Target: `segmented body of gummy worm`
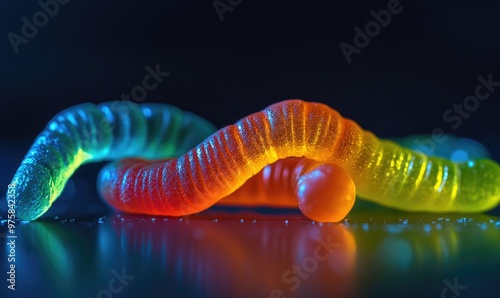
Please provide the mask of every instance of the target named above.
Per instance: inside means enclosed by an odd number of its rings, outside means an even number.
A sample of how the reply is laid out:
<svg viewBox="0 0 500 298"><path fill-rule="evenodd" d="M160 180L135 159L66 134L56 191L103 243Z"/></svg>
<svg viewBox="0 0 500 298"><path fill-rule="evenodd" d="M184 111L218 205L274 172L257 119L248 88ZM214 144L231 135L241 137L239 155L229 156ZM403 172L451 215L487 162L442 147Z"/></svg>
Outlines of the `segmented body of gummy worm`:
<svg viewBox="0 0 500 298"><path fill-rule="evenodd" d="M411 211L455 211L474 212L487 210L497 205L500 198L500 167L495 162L486 159L470 160L464 163L456 163L437 157L430 157L401 147L392 142L379 140L371 133L363 130L352 121L341 117L337 112L322 104L291 100L272 105L263 111L246 117L235 124L222 129L179 158L160 162L124 160L106 166L99 175L98 187L102 197L114 207L128 212L167 215L185 215L204 210L236 190L260 170L262 174L250 179L247 184L257 179L268 179L270 170L266 165L288 157L306 157L302 160L292 159L281 161L284 170L294 173L283 185L292 185L302 211L310 217L325 221L337 221L346 215L353 203L353 180L360 196L384 205ZM90 122L84 116L81 124L90 132L101 119L116 124L107 136L122 145L104 147L93 142L85 151L70 141L71 133L78 125L63 124L85 112L75 108L54 118L60 120L53 126L64 125L60 135L45 136L41 133L13 179L21 182L19 190L29 194L18 201L23 219L32 220L43 214L56 197L75 168L75 159L81 163L85 161L132 156L163 158L171 155L154 148L149 150L133 145L133 149L116 152L135 144L134 138L144 139L144 134L151 136L141 145L148 147L148 142L169 146L168 142L158 142L155 137L165 140L161 132L135 130L133 119L146 115L149 122L154 123L151 112L131 113L103 112L107 117L92 116ZM69 147L76 158L64 162L65 170L48 175L46 162L54 152L44 156L44 146L53 146L64 155ZM192 147L210 132L205 131L175 152L172 157ZM220 202L248 204L248 200L231 196ZM320 210L324 207L329 213L337 208L343 210L330 217ZM38 199L36 188L52 189ZM198 131L211 126L200 120L201 125L193 125ZM333 190L326 197L320 192L333 184ZM53 137L63 140L63 145L49 143ZM52 180L59 181L58 193L53 191ZM289 206L294 203L288 199L283 204ZM51 121L46 130L53 131ZM37 157L30 159L31 151ZM98 152L89 157L89 152ZM51 177L50 184L45 177ZM341 201L330 200L328 196ZM41 168L33 165L42 164Z"/></svg>
<svg viewBox="0 0 500 298"><path fill-rule="evenodd" d="M304 215L315 221L326 222L336 222L342 220L351 210L355 202L356 188L349 174L337 164L320 162L306 158L288 157L266 166L258 173L250 178L234 192L220 200L218 204L246 206L257 206L298 207Z"/></svg>
<svg viewBox="0 0 500 298"><path fill-rule="evenodd" d="M131 102L114 101L96 105L88 103L75 106L65 110L54 116L36 139L23 160L12 181L13 189L9 189L9 194L15 195L16 218L23 220L34 220L46 212L62 191L68 179L81 164L95 161L110 160L139 156L153 159L179 156L198 144L215 130L214 126L207 121L191 113L182 111L175 107L162 104L146 104L138 105Z"/></svg>
<svg viewBox="0 0 500 298"><path fill-rule="evenodd" d="M185 215L201 211L211 206L237 189L267 165L288 157L302 157L341 168L348 173L348 178L341 181L353 180L359 196L383 205L410 211L449 212L478 212L494 208L500 202L500 166L492 160L480 159L457 163L438 157L430 157L400 146L393 142L377 139L373 133L363 130L352 120L342 118L337 112L323 104L306 102L299 100L290 100L272 105L260 112L247 116L236 123L220 130L179 158L161 162L139 162L128 160L119 161L106 166L99 175L98 184L101 195L107 202L118 209L137 213L171 215Z"/></svg>

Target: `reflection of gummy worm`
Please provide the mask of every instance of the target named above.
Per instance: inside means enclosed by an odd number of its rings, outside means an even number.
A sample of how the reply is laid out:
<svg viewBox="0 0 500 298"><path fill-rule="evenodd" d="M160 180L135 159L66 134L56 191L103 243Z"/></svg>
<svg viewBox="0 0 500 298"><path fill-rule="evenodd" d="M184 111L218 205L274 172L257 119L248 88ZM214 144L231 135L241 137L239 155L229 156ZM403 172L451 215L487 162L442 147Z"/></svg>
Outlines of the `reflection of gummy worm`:
<svg viewBox="0 0 500 298"><path fill-rule="evenodd" d="M177 156L184 153L200 142L216 129L210 123L193 114L181 111L175 107L161 104L147 104L139 105L128 102L108 102L97 105L91 104L78 105L63 111L56 115L37 138L22 162L13 179L15 186L14 193L16 197L16 217L22 220L33 220L44 214L61 193L68 179L81 164L108 159L118 159L126 157L140 156L144 158L161 158Z"/></svg>
<svg viewBox="0 0 500 298"><path fill-rule="evenodd" d="M338 186L353 181L360 196L383 205L411 211L423 211L442 212L448 211L473 212L483 211L495 207L500 201L500 167L494 161L486 159L471 160L463 163L457 163L438 157L431 157L399 146L392 142L379 140L370 132L362 130L355 122L341 117L337 112L322 104L291 100L272 105L263 111L246 117L235 124L222 129L179 158L160 162L125 160L108 165L100 172L98 184L100 193L112 206L128 212L163 215L184 215L199 212L211 206L240 187L247 180L267 165L288 157L305 157L323 163L328 163L340 172L346 171L349 175L331 175ZM329 207L330 203L304 199L316 210ZM340 199L350 204L349 198L354 193L344 193L340 196L329 200ZM317 218L324 221L322 214Z"/></svg>
<svg viewBox="0 0 500 298"><path fill-rule="evenodd" d="M357 261L357 243L350 228L344 225L314 225L304 222L277 225L275 220L283 222L283 216L270 216L273 221L259 219L254 223L233 224L242 216L249 218L251 213L239 213L237 218L234 214L213 212L211 216L216 216L218 223L207 219L207 214L190 216L190 222L170 220L167 223L135 220L132 228L127 226L128 216L123 216L125 224L99 225L100 238L105 239L105 245L99 245L96 249L104 254L109 251L116 251L108 245L122 245L121 255L123 259L133 260L142 255L141 268L160 275L166 283L175 285L179 281L189 280L191 284L187 289L173 286L169 296L240 297L244 291L246 297L279 297L268 293L276 287L286 293L286 297L351 297L355 288L354 272ZM300 284L301 280L291 266L296 265L305 267L309 269L299 269L310 275L309 282L316 284L326 284L330 286L314 288ZM241 268L245 268L245 274L235 275ZM248 280L254 281L249 285ZM313 266L314 271L309 270Z"/></svg>
<svg viewBox="0 0 500 298"><path fill-rule="evenodd" d="M389 271L393 270L400 271L412 270L429 272L430 267L438 272L451 266L471 255L478 254L478 249L483 260L498 259L498 248L500 244L499 229L495 226L499 218L483 214L474 215L465 222L461 222L462 215L446 215L445 220L434 215L409 214L404 216L406 223L402 223L401 215L386 212L378 213L367 212L357 214L349 219L351 223L363 220L358 224L351 225L358 247L361 248L359 256L372 258L378 262L372 266L376 269L380 266ZM378 224L361 223L367 218ZM366 264L365 260L360 260L361 264Z"/></svg>

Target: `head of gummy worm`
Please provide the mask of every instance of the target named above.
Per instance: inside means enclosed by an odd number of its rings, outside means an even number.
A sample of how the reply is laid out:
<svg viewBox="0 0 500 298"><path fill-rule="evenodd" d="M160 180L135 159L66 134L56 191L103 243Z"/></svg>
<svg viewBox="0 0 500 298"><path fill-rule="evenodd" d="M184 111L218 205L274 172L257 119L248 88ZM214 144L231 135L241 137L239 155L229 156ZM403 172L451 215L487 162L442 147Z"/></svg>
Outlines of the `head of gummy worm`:
<svg viewBox="0 0 500 298"><path fill-rule="evenodd" d="M41 165L29 164L22 164L16 173L10 185L14 187L9 188L7 195L8 200L14 197L15 201L8 201L8 204L14 204L15 218L22 221L31 221L36 219L43 215L51 206L51 196L53 192L53 181L47 169Z"/></svg>
<svg viewBox="0 0 500 298"><path fill-rule="evenodd" d="M299 209L308 217L313 220L320 222L340 222L350 212L354 205L356 196L356 187L351 177L347 171L338 165L330 163L325 163L313 168L313 170L305 173L301 176L297 184L296 193L299 203Z"/></svg>

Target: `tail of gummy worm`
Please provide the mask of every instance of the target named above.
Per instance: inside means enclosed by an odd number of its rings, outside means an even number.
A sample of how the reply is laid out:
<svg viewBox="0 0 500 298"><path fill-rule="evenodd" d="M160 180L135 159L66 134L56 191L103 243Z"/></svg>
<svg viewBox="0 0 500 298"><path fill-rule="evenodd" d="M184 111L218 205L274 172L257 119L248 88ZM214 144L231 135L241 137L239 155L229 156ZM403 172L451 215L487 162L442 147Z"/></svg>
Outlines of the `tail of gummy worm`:
<svg viewBox="0 0 500 298"><path fill-rule="evenodd" d="M216 129L202 118L169 105L157 104L146 104L138 105L131 102L114 101L96 105L88 103L75 106L62 111L53 118L35 140L14 176L12 183L16 187L8 193L16 196L16 218L23 220L33 220L45 213L62 191L68 179L80 165L84 163L105 160L114 160L126 157L158 158L173 157L182 154L202 141Z"/></svg>
<svg viewBox="0 0 500 298"><path fill-rule="evenodd" d="M444 212L448 211L479 212L495 207L500 202L500 166L491 160L472 160L466 163L456 163L437 157L430 157L399 146L392 142L379 140L371 132L365 131L352 121L341 117L337 112L322 104L291 100L275 104L260 112L247 116L235 124L222 129L179 158L151 166L124 162L118 162L106 166L101 172L98 183L100 195L116 208L129 212L168 215L184 215L204 210L234 191L265 166L285 157L305 157L313 160L338 164L350 174L360 197L391 207L412 211Z"/></svg>
<svg viewBox="0 0 500 298"><path fill-rule="evenodd" d="M494 186L499 184L494 180L498 179L498 165L490 159L490 155L486 147L476 141L467 138L457 137L453 135L447 134L442 137L443 141L439 142L435 142L430 136L422 135L414 135L395 140L398 144L424 154L443 158L442 171L443 180L439 186L444 190L446 183L450 184L449 180L459 180L453 174L463 180L467 181L467 183L460 183L455 190L457 194L454 204L457 211L471 211L471 204L478 208L482 205L485 210L492 206L498 205L498 195L495 200L494 192L498 194L498 189L494 191ZM477 185L473 186L473 182L484 180L482 185ZM450 169L453 166L458 166L451 176ZM486 177L480 178L482 175L486 175ZM490 185L490 187L484 187L484 185ZM488 204L487 198L491 199ZM493 189L491 193L487 191ZM482 209L476 209L478 212ZM482 204L478 203L482 200Z"/></svg>
<svg viewBox="0 0 500 298"><path fill-rule="evenodd" d="M368 166L369 170L374 176L373 180L368 180L364 189L359 191L359 195L366 199L386 206L408 211L439 212L482 212L496 207L500 202L500 166L492 160L486 159L474 159L463 162L453 162L444 158L425 155L408 149L404 149L388 141L381 141L381 146L385 150L377 153L378 157L375 162L377 169ZM378 181L383 181L381 185Z"/></svg>

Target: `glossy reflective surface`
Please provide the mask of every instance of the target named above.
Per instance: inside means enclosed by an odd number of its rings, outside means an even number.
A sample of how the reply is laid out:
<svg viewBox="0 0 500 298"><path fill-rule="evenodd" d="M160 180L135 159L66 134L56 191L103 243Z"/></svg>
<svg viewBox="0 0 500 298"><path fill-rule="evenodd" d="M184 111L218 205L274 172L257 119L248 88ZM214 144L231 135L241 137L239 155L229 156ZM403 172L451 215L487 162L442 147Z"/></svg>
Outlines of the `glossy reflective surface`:
<svg viewBox="0 0 500 298"><path fill-rule="evenodd" d="M213 297L343 297L371 295L388 296L412 294L437 296L448 289L446 281L467 287L461 297L475 297L496 289L496 280L500 271L500 219L494 216L480 215L461 217L397 214L377 211L353 214L344 224L321 224L312 222L295 213L276 216L244 212L211 211L185 218L141 217L117 214L89 220L60 219L51 221L41 221L17 225L16 262L16 296L7 291L5 281L2 282L2 297L80 297L108 297L114 291L113 297L178 297L194 296ZM2 244L2 264L6 264L7 246Z"/></svg>

